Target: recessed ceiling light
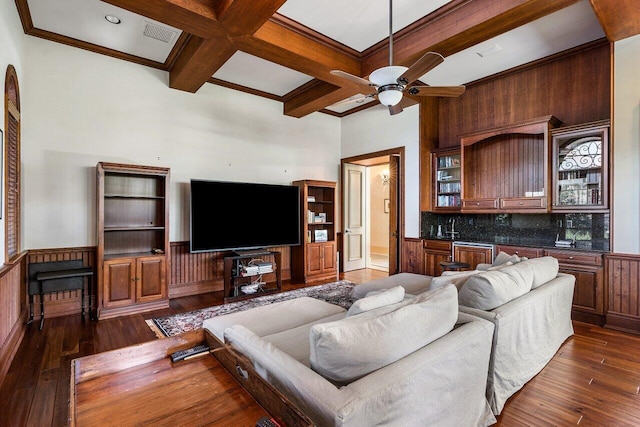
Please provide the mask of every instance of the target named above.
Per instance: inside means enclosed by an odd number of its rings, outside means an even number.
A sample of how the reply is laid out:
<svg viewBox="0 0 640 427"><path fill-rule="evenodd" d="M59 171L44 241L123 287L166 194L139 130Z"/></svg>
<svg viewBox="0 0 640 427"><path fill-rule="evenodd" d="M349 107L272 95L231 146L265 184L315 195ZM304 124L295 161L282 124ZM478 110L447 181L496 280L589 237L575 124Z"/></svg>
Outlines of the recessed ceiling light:
<svg viewBox="0 0 640 427"><path fill-rule="evenodd" d="M113 24L119 24L121 23L121 19L119 17L112 15L105 15L105 19L109 22Z"/></svg>

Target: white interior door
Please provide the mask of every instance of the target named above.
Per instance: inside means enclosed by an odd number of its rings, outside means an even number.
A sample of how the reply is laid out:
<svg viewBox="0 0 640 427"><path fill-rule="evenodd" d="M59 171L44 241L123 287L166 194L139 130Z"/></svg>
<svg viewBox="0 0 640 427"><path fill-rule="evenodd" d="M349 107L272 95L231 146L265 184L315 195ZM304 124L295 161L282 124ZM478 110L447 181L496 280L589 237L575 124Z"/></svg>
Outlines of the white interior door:
<svg viewBox="0 0 640 427"><path fill-rule="evenodd" d="M366 167L353 164L345 163L343 173L343 204L344 208L343 259L344 271L349 271L358 269L362 269L366 267L366 249L365 216L365 177Z"/></svg>

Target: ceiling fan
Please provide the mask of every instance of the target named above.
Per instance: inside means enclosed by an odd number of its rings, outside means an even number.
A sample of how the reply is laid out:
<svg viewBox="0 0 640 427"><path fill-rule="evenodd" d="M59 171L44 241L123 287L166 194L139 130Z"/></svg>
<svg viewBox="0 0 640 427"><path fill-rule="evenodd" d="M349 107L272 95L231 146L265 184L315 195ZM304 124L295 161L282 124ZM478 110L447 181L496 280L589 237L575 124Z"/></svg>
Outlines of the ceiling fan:
<svg viewBox="0 0 640 427"><path fill-rule="evenodd" d="M377 98L384 105L388 107L391 115L402 112L402 108L399 104L402 99L404 91L413 96L457 97L464 93L466 86L435 86L419 85L409 86L420 77L443 62L444 58L441 54L429 51L408 68L403 66L393 66L393 59L392 0L389 0L389 66L379 68L371 73L368 80L340 70L332 70L330 74L349 80L358 85L365 96L358 98L344 100L333 105L335 106L355 102L361 103L369 98Z"/></svg>

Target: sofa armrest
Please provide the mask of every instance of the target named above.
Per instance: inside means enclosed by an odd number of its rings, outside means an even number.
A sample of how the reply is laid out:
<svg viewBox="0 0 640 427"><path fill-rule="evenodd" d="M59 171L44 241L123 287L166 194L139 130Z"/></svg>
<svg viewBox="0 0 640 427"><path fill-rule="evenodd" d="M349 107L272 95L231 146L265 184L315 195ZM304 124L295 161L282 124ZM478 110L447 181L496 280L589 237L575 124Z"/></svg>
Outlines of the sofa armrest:
<svg viewBox="0 0 640 427"><path fill-rule="evenodd" d="M484 426L492 424L495 420L485 398L486 378L489 359L493 324L463 314L459 326L448 334L400 360L376 371L340 389L319 375L242 326L235 326L225 330L225 339L234 349L251 360L257 373L269 382L294 403L318 425L359 426L379 424L447 426L452 425L475 425Z"/></svg>
<svg viewBox="0 0 640 427"><path fill-rule="evenodd" d="M496 415L500 413L507 399L538 373L551 359L566 339L574 333L571 321L571 313L575 276L559 273L556 278L507 303L488 312L467 307L460 306L459 310L494 322L495 328L487 391L489 403Z"/></svg>
<svg viewBox="0 0 640 427"><path fill-rule="evenodd" d="M287 397L304 413L319 425L333 425L334 415L342 405L353 396L347 389L339 389L321 376L268 342L241 325L236 325L226 329L224 333L225 341L235 350L249 358L253 364L255 371Z"/></svg>

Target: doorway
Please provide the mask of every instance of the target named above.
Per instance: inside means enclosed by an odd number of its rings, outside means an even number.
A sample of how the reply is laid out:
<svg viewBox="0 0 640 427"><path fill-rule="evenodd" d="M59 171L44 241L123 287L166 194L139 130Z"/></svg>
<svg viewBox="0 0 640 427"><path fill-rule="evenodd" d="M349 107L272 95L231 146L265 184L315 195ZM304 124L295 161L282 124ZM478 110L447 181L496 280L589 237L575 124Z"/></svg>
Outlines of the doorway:
<svg viewBox="0 0 640 427"><path fill-rule="evenodd" d="M341 268L344 272L367 268L383 271L393 274L397 273L400 263L400 255L399 244L402 240L403 228L401 224L403 200L402 169L405 148L400 148L349 158L342 159L342 221L343 227L341 251Z"/></svg>

